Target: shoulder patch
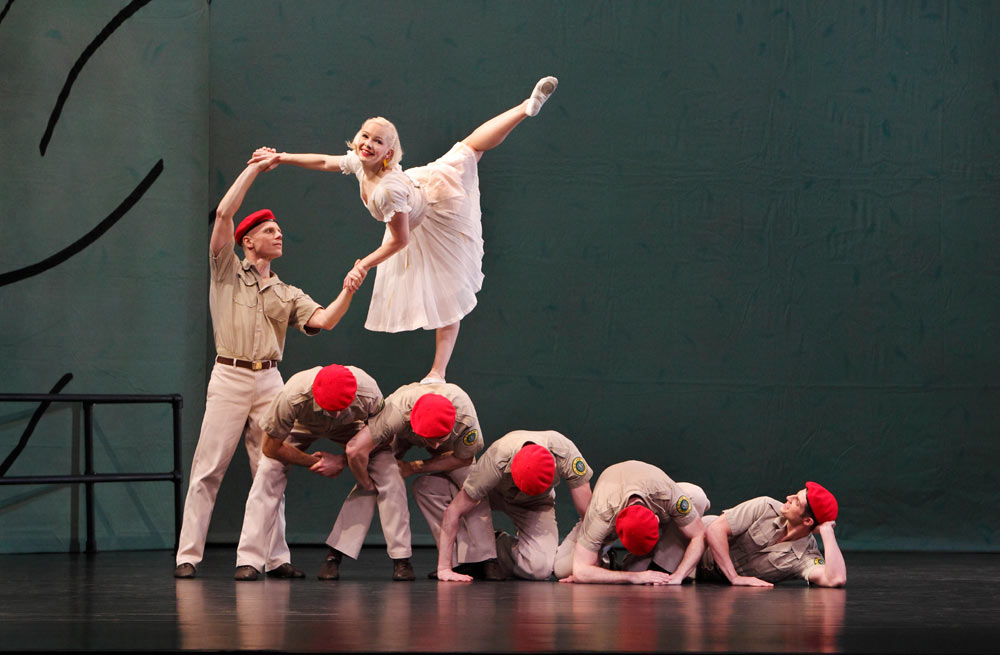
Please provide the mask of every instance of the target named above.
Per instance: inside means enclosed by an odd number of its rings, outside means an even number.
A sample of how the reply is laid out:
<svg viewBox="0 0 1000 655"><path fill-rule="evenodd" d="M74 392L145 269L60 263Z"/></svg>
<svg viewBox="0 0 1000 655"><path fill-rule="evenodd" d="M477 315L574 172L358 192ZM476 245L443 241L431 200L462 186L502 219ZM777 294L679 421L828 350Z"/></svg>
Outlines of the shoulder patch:
<svg viewBox="0 0 1000 655"><path fill-rule="evenodd" d="M679 514L683 515L687 515L691 511L692 507L691 500L685 495L681 495L678 499L676 503L676 508Z"/></svg>
<svg viewBox="0 0 1000 655"><path fill-rule="evenodd" d="M385 399L383 398L380 402L379 406L376 411L375 414L379 413L384 409L385 405Z"/></svg>
<svg viewBox="0 0 1000 655"><path fill-rule="evenodd" d="M476 429L472 429L465 433L462 439L463 443L468 446L472 446L476 441L478 437L478 432Z"/></svg>
<svg viewBox="0 0 1000 655"><path fill-rule="evenodd" d="M582 457L576 457L572 463L572 468L575 473L579 475L584 475L587 471L587 466L585 462Z"/></svg>
<svg viewBox="0 0 1000 655"><path fill-rule="evenodd" d="M813 563L815 565L825 565L825 560L821 557L818 557L814 558Z"/></svg>

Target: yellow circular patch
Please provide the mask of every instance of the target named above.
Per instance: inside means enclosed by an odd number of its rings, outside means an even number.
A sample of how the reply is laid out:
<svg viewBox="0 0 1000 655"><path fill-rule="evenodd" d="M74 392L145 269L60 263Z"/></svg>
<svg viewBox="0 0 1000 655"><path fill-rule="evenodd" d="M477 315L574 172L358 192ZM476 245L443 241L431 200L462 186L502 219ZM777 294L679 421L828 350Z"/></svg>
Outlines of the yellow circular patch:
<svg viewBox="0 0 1000 655"><path fill-rule="evenodd" d="M579 475L584 475L587 471L587 466L585 462L582 457L578 457L573 460L572 464L572 468L575 473Z"/></svg>
<svg viewBox="0 0 1000 655"><path fill-rule="evenodd" d="M825 565L825 561L823 558L817 557L818 558L814 558L814 564L817 565Z"/></svg>
<svg viewBox="0 0 1000 655"><path fill-rule="evenodd" d="M385 405L385 402L384 397L380 402L380 404L377 410L376 409L376 414L380 412L384 409Z"/></svg>
<svg viewBox="0 0 1000 655"><path fill-rule="evenodd" d="M476 441L478 437L478 430L472 429L465 434L463 438L463 443L468 446L473 445Z"/></svg>
<svg viewBox="0 0 1000 655"><path fill-rule="evenodd" d="M692 509L692 505L690 499L686 496L683 495L678 498L676 505L676 508L679 514L683 515L687 515Z"/></svg>

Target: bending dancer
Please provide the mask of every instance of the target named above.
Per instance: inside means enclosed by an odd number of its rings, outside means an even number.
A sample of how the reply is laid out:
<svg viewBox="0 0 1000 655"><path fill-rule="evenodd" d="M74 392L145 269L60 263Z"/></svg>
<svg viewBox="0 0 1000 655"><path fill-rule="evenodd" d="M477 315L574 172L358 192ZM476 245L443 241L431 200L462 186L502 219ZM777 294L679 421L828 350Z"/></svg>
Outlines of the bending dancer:
<svg viewBox="0 0 1000 655"><path fill-rule="evenodd" d="M453 384L426 384L413 383L403 386L385 398L385 406L346 446L347 463L357 481L342 507L326 543L330 547L320 574L320 579L337 579L343 555L357 560L377 506L385 531L388 525L398 526L398 534L386 535L386 542L405 543L407 556L410 544L409 515L403 479L412 475L427 474L445 476L457 485L462 484L476 455L483 449L484 443L474 405L464 390ZM495 556L493 548L494 536L488 508L469 518L459 537L458 556L460 562L479 562ZM379 480L370 476L372 458L395 457L398 461L413 447L426 449L430 457L413 461L400 461ZM393 580L413 580L415 575L408 559L394 562Z"/></svg>
<svg viewBox="0 0 1000 655"><path fill-rule="evenodd" d="M337 477L347 464L345 455L316 451L307 454L304 450L323 437L346 447L384 406L383 396L376 382L364 370L351 366L329 365L310 369L294 374L270 404L260 424L265 436L257 471L247 502L237 556L236 581L256 581L266 562L268 539L279 516L279 500L284 493L292 465L306 467L314 473L328 477ZM398 473L396 459L386 450L369 459L368 474L385 492L379 498L397 496L405 505L405 486ZM390 558L408 560L411 553L409 526L407 519L395 524L387 523L396 513L385 510L380 513ZM403 537L394 542L393 535L398 533Z"/></svg>
<svg viewBox="0 0 1000 655"><path fill-rule="evenodd" d="M193 578L203 555L208 527L219 487L240 439L244 435L252 473L256 474L263 434L258 424L272 399L282 389L282 379L276 367L282 356L287 327L294 327L309 335L333 328L348 309L354 291L345 288L327 308L323 308L300 289L282 282L271 269L271 262L283 254L282 233L271 210L263 209L246 216L234 232L233 219L256 176L276 166L273 157L261 158L246 167L220 201L210 241L210 289L209 302L217 355L209 382L204 417L191 469L174 575L179 578ZM302 573L292 567L284 533L284 510L281 498L279 515L268 540L266 566L269 575L281 577L302 577ZM236 241L242 246L246 257L241 263L234 251Z"/></svg>
<svg viewBox="0 0 1000 655"><path fill-rule="evenodd" d="M647 463L631 460L608 467L595 483L592 497L583 520L569 533L557 551L554 570L561 582L592 583L679 584L694 571L704 551L703 526L699 516L710 503L701 488L689 483L676 483L660 469ZM622 570L608 570L614 564L602 561L602 556L616 540L620 539L632 558L640 558Z"/></svg>
<svg viewBox="0 0 1000 655"><path fill-rule="evenodd" d="M399 164L403 151L395 126L383 117L367 119L350 143L346 156L277 153L271 148L257 149L249 163L277 156L276 161L315 170L336 171L357 176L362 202L376 220L387 223L382 245L357 262L345 278L344 288L352 292L358 288L371 267L378 266L366 327L371 331L398 332L421 328L437 330L434 361L424 383L445 383L446 370L456 342L461 320L476 306L476 294L481 288L483 247L477 163L484 152L497 147L524 118L535 115L559 83L554 76L540 80L528 99L483 124L441 158L427 165L403 171Z"/></svg>
<svg viewBox="0 0 1000 655"><path fill-rule="evenodd" d="M708 547L698 568L698 579L725 580L736 586L753 586L772 587L774 583L800 577L812 584L825 587L838 587L846 585L846 564L835 537L834 528L839 506L832 493L815 482L807 482L804 489L787 496L784 504L773 498L764 496L749 500L724 511L720 517L707 516L702 520L706 524L705 535ZM818 532L823 540L825 559L819 550L813 532Z"/></svg>

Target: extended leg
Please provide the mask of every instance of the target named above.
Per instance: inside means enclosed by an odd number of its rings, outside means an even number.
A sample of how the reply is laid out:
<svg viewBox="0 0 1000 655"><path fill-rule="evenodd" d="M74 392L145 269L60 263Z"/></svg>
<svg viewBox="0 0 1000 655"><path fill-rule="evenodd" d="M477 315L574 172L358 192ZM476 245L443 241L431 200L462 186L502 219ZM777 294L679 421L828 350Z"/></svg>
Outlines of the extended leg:
<svg viewBox="0 0 1000 655"><path fill-rule="evenodd" d="M483 152L490 150L501 144L514 128L527 117L536 115L541 107L558 85L558 80L553 77L546 77L538 82L530 97L521 103L485 122L464 139L464 143L476 151L478 160Z"/></svg>

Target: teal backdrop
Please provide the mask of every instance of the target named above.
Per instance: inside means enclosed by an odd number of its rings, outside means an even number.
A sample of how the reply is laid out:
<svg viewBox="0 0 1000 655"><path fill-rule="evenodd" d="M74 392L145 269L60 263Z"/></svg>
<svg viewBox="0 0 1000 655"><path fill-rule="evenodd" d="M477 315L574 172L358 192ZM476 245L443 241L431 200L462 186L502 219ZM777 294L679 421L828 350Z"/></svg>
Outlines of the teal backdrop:
<svg viewBox="0 0 1000 655"><path fill-rule="evenodd" d="M835 491L842 508L837 530L845 550L998 550L998 492L1000 237L1000 7L990 2L646 2L428 1L420 2L156 0L141 6L102 43L76 77L43 156L39 144L74 62L127 2L17 2L0 18L0 211L4 237L1 275L43 261L92 230L162 159L162 172L137 203L93 244L54 268L0 287L0 392L45 392L67 371L74 375L65 393L183 393L186 468L197 438L213 347L207 307L209 214L256 147L339 154L367 116L385 115L398 125L407 168L434 160L486 119L521 101L543 74L561 79L553 99L480 162L486 277L477 308L464 320L448 378L466 389L476 404L487 443L513 429L557 429L575 441L595 471L625 459L642 459L704 487L716 512L755 495L785 496L813 478ZM285 233L285 253L273 268L323 304L333 299L353 261L376 248L383 234L359 201L356 181L339 175L282 166L257 179L240 213L271 207ZM433 353L433 333L380 334L362 329L372 285L368 280L338 328L312 338L289 334L282 374L333 361L362 366L387 393L424 375ZM68 487L0 487L0 553L78 548L82 526L79 490ZM169 485L144 482L99 487L97 539L103 549L170 547L174 540ZM107 472L170 468L169 414L165 408L98 410L98 469ZM288 538L294 544L322 543L351 484L347 476L331 481L295 469L287 493ZM66 473L80 466L79 413L63 406L47 414L8 475ZM236 543L249 484L246 454L238 451L220 492L209 541ZM34 406L0 404L0 458L15 448ZM563 534L572 526L573 510L562 486L558 512ZM414 540L431 544L426 524L413 506ZM381 543L377 520L368 540Z"/></svg>

